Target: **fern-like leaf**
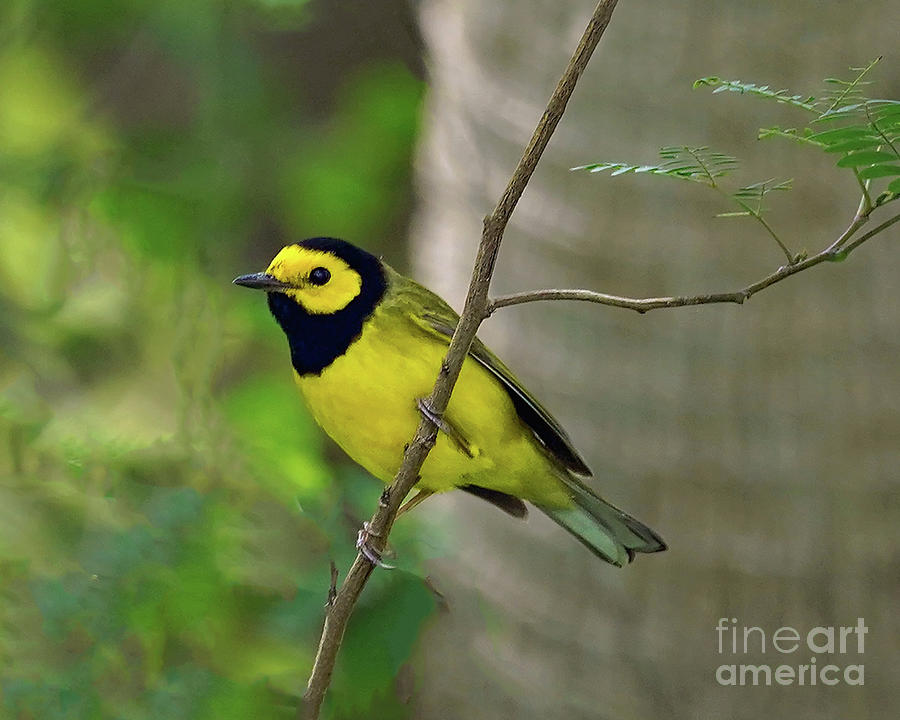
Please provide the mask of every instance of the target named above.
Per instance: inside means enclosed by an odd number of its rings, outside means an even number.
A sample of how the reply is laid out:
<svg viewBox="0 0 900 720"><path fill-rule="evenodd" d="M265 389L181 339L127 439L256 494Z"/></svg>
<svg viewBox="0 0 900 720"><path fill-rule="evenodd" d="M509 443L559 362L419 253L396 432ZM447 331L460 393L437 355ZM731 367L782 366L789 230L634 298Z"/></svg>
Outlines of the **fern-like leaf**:
<svg viewBox="0 0 900 720"><path fill-rule="evenodd" d="M724 92L733 92L755 96L794 106L810 112L819 113L816 97L792 93L788 89L774 90L766 85L757 85L753 83L747 83L737 80L727 81L715 76L697 79L693 85L694 89L705 86L714 88L713 94Z"/></svg>
<svg viewBox="0 0 900 720"><path fill-rule="evenodd" d="M870 208L900 199L900 100L867 99L864 91L871 82L866 78L880 60L880 56L864 67L851 69L855 74L851 79L829 78L825 79L826 91L820 96L795 94L788 90L734 80L729 81L713 76L697 79L693 87L711 87L713 93L731 92L763 98L798 108L815 115L804 128L767 127L759 129L758 138L780 137L817 148L836 157L836 166L850 169L861 187L864 203ZM613 176L644 173L688 180L711 187L739 206L740 211L723 213L718 217L751 216L765 227L792 262L793 256L764 218L764 200L771 192L791 190L791 180L779 181L772 179L742 187L730 194L718 185L718 179L737 168L738 162L734 157L702 147L680 145L661 148L660 153L663 162L654 165L602 162L571 168L593 172L608 172ZM870 188L872 180L888 179L887 188L877 195Z"/></svg>
<svg viewBox="0 0 900 720"><path fill-rule="evenodd" d="M778 180L774 178L739 188L731 194L731 198L744 210L738 213L728 213L720 214L716 217L745 216L752 216L760 220L765 211L764 200L769 193L780 191L788 191L792 189L792 179Z"/></svg>
<svg viewBox="0 0 900 720"><path fill-rule="evenodd" d="M832 87L822 96L821 100L828 103L828 108L822 113L822 117L827 116L844 108L856 106L866 102L866 98L863 92L864 87L872 83L864 79L869 73L881 60L881 55L870 62L867 66L859 68L849 68L858 74L852 79L848 81L837 78L826 78L824 82Z"/></svg>
<svg viewBox="0 0 900 720"><path fill-rule="evenodd" d="M721 213L716 217L751 217L762 225L782 250L790 262L794 262L794 256L781 240L763 216L764 211L763 200L767 194L774 191L791 189L791 180L777 181L773 179L740 188L731 194L719 186L717 179L726 175L738 167L739 163L735 157L723 153L715 152L706 147L693 147L681 145L661 148L659 153L664 162L657 165L641 165L622 163L601 162L572 168L573 172L580 169L593 173L610 171L611 176L633 173L647 173L696 182L711 188L738 205L741 211Z"/></svg>
<svg viewBox="0 0 900 720"><path fill-rule="evenodd" d="M765 139L773 137L785 138L796 142L808 144L818 147L823 147L822 143L811 139L814 134L812 130L808 128L796 129L798 128L788 128L784 129L777 126L759 129L757 139Z"/></svg>
<svg viewBox="0 0 900 720"><path fill-rule="evenodd" d="M850 68L855 74L851 79L825 78L826 90L820 97L792 94L787 90L773 90L769 86L737 81L724 81L717 77L701 78L694 83L694 87L704 86L713 87L713 93L729 91L756 96L791 105L816 114L809 124L827 129L770 127L759 129L759 139L778 137L813 146L837 156L836 166L851 169L861 184L875 179L894 177L900 173L900 101L867 99L865 91L870 82L866 77L880 61L880 56L864 67Z"/></svg>
<svg viewBox="0 0 900 720"><path fill-rule="evenodd" d="M779 181L773 178L768 180L741 187L732 194L733 197L747 202L756 201L761 201L768 193L779 191L788 191L792 189L792 179L788 179Z"/></svg>
<svg viewBox="0 0 900 720"><path fill-rule="evenodd" d="M807 136L810 141L821 145L826 152L838 155L837 167L852 168L860 180L870 180L899 175L898 164L900 160L900 100L865 100L861 102L842 106L838 110L823 114L817 121L828 120L833 127Z"/></svg>
<svg viewBox="0 0 900 720"><path fill-rule="evenodd" d="M711 187L717 187L716 179L725 175L738 167L738 159L725 154L711 151L708 147L670 146L659 149L659 154L665 162L655 165L642 165L612 162L599 162L572 168L572 171L587 171L593 173L609 171L611 176L617 176L629 173L639 174L644 173L676 178L701 183Z"/></svg>
<svg viewBox="0 0 900 720"><path fill-rule="evenodd" d="M866 105L866 116L872 128L883 142L885 149L889 149L900 161L900 101L869 101Z"/></svg>

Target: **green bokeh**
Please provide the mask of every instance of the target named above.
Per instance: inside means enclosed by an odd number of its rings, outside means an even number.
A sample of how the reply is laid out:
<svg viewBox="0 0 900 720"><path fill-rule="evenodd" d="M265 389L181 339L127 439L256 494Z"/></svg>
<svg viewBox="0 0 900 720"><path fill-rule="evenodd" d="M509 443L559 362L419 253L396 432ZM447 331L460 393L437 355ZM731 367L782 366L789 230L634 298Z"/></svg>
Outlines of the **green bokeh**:
<svg viewBox="0 0 900 720"><path fill-rule="evenodd" d="M374 481L338 459L293 393L287 350L260 297L230 286L231 277L265 263L287 239L315 233L345 234L362 243L383 244L386 228L403 226L409 202L409 172L423 86L393 59L362 60L334 79L334 102L324 118L287 89L265 40L283 32L301 33L324 3L258 1L177 3L16 0L0 8L0 617L0 718L289 718L306 679L320 628L332 557L344 569L353 553L353 533L381 490ZM418 550L408 530L397 539L405 570L374 583L348 636L329 713L403 717L407 710L394 695L395 679L434 604L418 573ZM386 640L379 630L386 624L404 629Z"/></svg>

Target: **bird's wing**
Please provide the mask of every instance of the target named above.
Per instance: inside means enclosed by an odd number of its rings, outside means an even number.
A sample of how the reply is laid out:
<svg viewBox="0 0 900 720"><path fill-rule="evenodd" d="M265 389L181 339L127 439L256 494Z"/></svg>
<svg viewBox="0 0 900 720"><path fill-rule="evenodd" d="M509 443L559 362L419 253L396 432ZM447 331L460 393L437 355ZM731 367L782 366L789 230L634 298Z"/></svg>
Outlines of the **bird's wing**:
<svg viewBox="0 0 900 720"><path fill-rule="evenodd" d="M520 419L527 424L539 441L563 466L580 475L591 476L591 471L576 450L567 434L560 424L540 402L525 388L506 365L476 337L469 351L470 356L495 376L510 397ZM396 275L394 279L394 287L403 308L416 325L448 344L459 318L458 314L437 295L405 277Z"/></svg>

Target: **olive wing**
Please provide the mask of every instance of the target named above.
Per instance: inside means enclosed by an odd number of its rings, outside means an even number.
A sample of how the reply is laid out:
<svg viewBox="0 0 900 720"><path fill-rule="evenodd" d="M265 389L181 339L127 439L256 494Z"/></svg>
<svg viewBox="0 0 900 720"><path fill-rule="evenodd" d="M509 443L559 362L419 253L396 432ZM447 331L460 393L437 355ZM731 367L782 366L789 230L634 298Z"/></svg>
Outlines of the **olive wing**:
<svg viewBox="0 0 900 720"><path fill-rule="evenodd" d="M591 471L575 449L570 438L560 424L540 402L522 385L508 367L476 337L469 351L469 355L487 370L494 375L509 396L520 419L527 424L541 444L566 468L580 475L591 476ZM396 296L405 311L415 324L448 344L459 318L458 314L437 295L407 278L395 275L393 284Z"/></svg>

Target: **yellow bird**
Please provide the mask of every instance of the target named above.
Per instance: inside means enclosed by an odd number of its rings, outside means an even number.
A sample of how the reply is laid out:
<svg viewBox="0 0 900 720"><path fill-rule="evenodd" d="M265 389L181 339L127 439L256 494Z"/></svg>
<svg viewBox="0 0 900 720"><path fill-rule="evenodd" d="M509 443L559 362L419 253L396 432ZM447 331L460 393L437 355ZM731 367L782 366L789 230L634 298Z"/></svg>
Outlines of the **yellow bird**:
<svg viewBox="0 0 900 720"><path fill-rule="evenodd" d="M459 316L442 298L400 274L373 255L345 241L331 238L312 238L283 248L264 272L239 276L233 283L267 292L269 309L287 336L296 384L318 424L354 460L385 484L391 482L403 459L405 445L411 440L425 408L420 400L430 394ZM604 560L620 567L638 552L650 553L667 549L663 540L644 524L600 498L581 478L592 474L561 426L488 348L476 338L465 361L446 413L439 420L439 439L423 465L417 495L406 503L406 510L432 494L458 488L485 499L515 517L526 518L525 500L541 510Z"/></svg>

